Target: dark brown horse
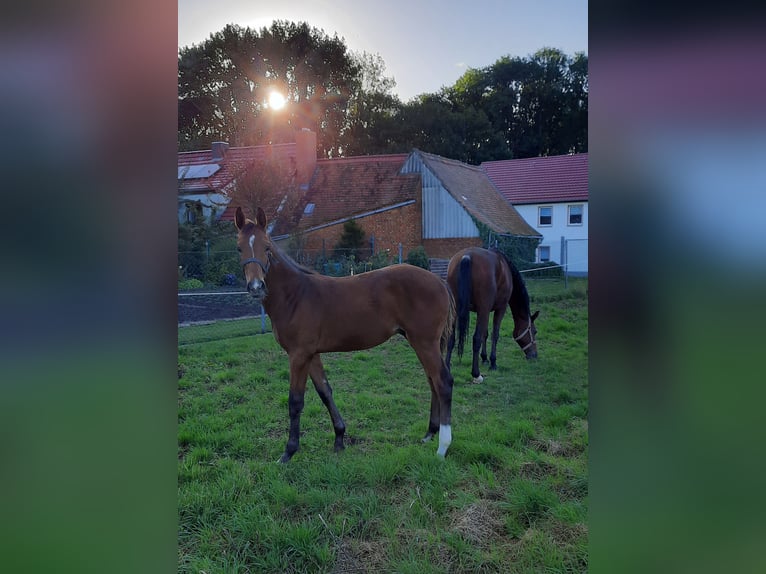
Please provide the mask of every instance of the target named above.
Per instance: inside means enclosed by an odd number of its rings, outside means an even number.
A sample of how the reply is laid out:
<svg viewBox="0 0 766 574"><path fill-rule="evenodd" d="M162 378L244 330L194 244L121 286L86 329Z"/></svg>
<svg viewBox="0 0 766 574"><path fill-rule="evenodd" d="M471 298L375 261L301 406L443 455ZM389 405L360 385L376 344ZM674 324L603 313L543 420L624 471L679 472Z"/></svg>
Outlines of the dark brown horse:
<svg viewBox="0 0 766 574"><path fill-rule="evenodd" d="M397 333L405 336L423 366L431 388L431 407L428 429L423 442L439 434L438 456L444 457L451 442L451 407L453 380L442 356L453 327L455 312L454 299L445 283L432 273L411 265L396 265L350 277L336 278L319 275L298 265L271 241L266 231L267 219L263 210L258 207L255 221L246 219L241 208L236 208L235 221L238 232L237 241L248 291L262 303L271 320L275 338L288 354L290 367L289 414L290 421L289 438L280 462L287 462L299 448L300 416L303 409L306 384L309 376L330 415L335 433L335 451L344 449L345 424L334 402L320 357L321 353L367 349L381 344Z"/></svg>
<svg viewBox="0 0 766 574"><path fill-rule="evenodd" d="M457 323L448 343L446 363L449 368L456 335L458 342L458 356L462 357L470 310L477 313L477 321L473 341L472 377L477 384L482 381L478 360L480 349L483 362L487 362L487 344L489 314L494 311L490 361L490 370L496 370L496 350L500 328L506 309L510 306L515 325L513 335L528 360L537 357L536 330L534 323L540 312L530 313L529 296L520 272L506 256L499 251L480 248L468 248L457 253L451 258L448 268L447 280L456 300L457 310Z"/></svg>

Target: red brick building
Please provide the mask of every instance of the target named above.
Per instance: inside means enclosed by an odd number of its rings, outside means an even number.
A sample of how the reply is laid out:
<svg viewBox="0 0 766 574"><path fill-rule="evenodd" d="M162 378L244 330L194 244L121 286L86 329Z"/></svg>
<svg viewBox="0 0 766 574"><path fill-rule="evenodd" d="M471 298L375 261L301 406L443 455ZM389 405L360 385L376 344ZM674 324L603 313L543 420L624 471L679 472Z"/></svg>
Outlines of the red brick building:
<svg viewBox="0 0 766 574"><path fill-rule="evenodd" d="M277 157L288 164L299 190L299 199L294 210L284 210L279 192L263 207L274 224L270 232L275 240L298 247L309 261L319 255L330 256L341 237L345 223L352 220L363 229L371 250L376 253L387 251L393 257L398 257L400 246L403 259L414 247L423 246L429 258L447 259L464 247L483 244L487 232L538 238L538 234L501 195L481 168L416 150L412 153L316 160L316 133L303 131L296 133L296 144L284 144ZM208 152L195 152L196 156L179 153L179 175L183 166L193 166L192 157L200 166L215 163ZM226 186L216 186L210 175L195 181L184 181L187 190L191 185L225 197ZM230 219L235 206L229 205L220 218ZM268 152L261 149L248 148L253 158ZM227 157L219 158L220 171L227 169ZM231 186L236 174L226 185Z"/></svg>

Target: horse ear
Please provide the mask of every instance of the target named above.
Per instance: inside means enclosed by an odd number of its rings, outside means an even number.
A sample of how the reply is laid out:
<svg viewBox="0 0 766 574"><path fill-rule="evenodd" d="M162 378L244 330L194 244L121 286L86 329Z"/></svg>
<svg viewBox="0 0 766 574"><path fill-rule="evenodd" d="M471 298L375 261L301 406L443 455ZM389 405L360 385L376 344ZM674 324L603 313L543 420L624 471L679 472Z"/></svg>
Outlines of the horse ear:
<svg viewBox="0 0 766 574"><path fill-rule="evenodd" d="M240 230L244 227L245 221L245 217L242 208L238 206L235 213L235 225L238 230Z"/></svg>
<svg viewBox="0 0 766 574"><path fill-rule="evenodd" d="M256 222L258 226L265 229L266 228L267 220L266 215L264 211L261 207L258 207L256 217Z"/></svg>
<svg viewBox="0 0 766 574"><path fill-rule="evenodd" d="M539 312L541 311L537 310L531 317L531 321L534 322L537 318L539 316Z"/></svg>

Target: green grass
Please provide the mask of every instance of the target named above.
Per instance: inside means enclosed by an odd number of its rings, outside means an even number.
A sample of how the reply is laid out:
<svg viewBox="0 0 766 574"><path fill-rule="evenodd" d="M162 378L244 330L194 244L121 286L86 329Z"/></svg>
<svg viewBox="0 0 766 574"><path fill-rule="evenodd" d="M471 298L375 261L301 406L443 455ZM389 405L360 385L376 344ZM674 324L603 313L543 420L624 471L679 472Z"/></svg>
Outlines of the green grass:
<svg viewBox="0 0 766 574"><path fill-rule="evenodd" d="M419 363L404 338L396 337L378 348L356 353L330 353L323 358L337 404L347 423L347 449L338 455L332 453L333 433L329 415L309 384L302 420L301 448L288 465L275 464L287 441L288 358L268 333L179 346L178 456L179 572L579 572L587 570L588 443L587 362L587 282L578 279L564 292L562 281L528 281L533 310L542 310L537 322L540 360L528 363L510 336L513 324L510 314L503 325L496 372L483 371L486 380L480 385L470 384L470 355L454 359L453 442L445 460L436 458L436 442L419 443L427 427L430 391Z"/></svg>

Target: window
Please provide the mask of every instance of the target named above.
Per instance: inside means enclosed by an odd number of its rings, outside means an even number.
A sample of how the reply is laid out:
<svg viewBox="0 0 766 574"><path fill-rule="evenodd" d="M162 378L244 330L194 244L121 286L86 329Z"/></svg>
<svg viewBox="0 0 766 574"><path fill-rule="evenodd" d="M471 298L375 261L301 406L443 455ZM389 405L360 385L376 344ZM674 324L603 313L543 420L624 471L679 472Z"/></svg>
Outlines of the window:
<svg viewBox="0 0 766 574"><path fill-rule="evenodd" d="M538 226L548 226L552 225L552 206L546 206L544 207L539 207Z"/></svg>
<svg viewBox="0 0 766 574"><path fill-rule="evenodd" d="M550 261L550 246L540 246L538 249L538 258L539 262L546 262Z"/></svg>
<svg viewBox="0 0 766 574"><path fill-rule="evenodd" d="M583 221L583 205L568 205L568 225L582 225Z"/></svg>

